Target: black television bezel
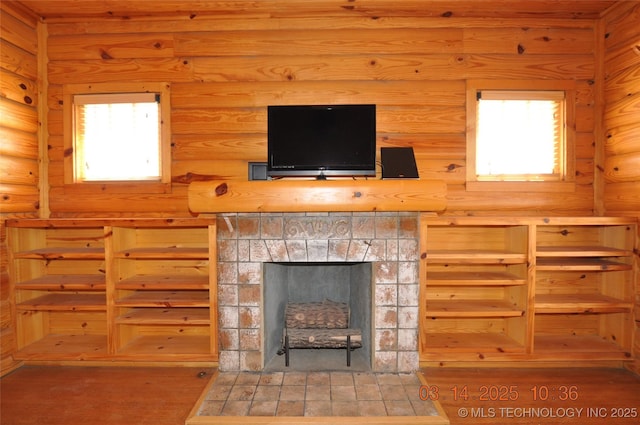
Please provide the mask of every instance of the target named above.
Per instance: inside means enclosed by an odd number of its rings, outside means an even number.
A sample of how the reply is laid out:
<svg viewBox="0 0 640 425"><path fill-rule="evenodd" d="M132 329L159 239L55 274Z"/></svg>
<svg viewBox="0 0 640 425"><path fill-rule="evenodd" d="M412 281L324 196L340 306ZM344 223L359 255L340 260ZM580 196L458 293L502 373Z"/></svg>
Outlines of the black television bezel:
<svg viewBox="0 0 640 425"><path fill-rule="evenodd" d="M320 180L329 177L376 177L376 104L310 104L308 105L268 105L267 158L267 176L274 179L286 177L315 177ZM370 155L370 162L366 164L356 164L352 163L344 167L328 166L325 164L315 164L311 165L303 164L292 164L290 168L276 168L272 167L273 139L271 131L272 127L272 110L277 109L283 110L290 109L326 109L328 108L353 109L351 108L369 109L371 112L371 119L368 125L370 126L367 131L371 133L370 142L368 147Z"/></svg>

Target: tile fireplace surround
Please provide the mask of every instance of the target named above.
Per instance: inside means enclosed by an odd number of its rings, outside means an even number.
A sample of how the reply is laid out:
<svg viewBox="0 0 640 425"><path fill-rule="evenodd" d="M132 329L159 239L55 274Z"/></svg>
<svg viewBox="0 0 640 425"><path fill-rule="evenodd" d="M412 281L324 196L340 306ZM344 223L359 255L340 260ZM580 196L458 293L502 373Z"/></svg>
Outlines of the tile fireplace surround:
<svg viewBox="0 0 640 425"><path fill-rule="evenodd" d="M220 354L219 367L221 371L262 371L264 363L262 325L263 321L262 300L263 264L271 262L315 263L370 262L372 266L373 304L372 317L373 335L372 370L376 372L410 372L418 369L418 341L419 257L418 212L374 212L333 213L255 213L219 214L217 220L218 298Z"/></svg>

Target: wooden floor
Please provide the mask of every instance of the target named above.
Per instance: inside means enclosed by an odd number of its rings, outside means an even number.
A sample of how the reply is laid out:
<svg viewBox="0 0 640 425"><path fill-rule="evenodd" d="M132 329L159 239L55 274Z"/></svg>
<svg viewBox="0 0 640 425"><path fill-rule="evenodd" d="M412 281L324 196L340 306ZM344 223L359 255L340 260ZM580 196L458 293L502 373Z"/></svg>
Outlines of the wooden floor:
<svg viewBox="0 0 640 425"><path fill-rule="evenodd" d="M182 424L201 394L213 373L213 369L174 368L60 367L28 366L0 379L0 424L5 425L37 424L46 425L89 424L146 425L175 425ZM434 390L452 425L501 424L511 425L534 424L626 425L638 423L640 415L640 377L621 369L453 369L429 369L423 370L433 397ZM633 416L635 411L635 418L613 418L615 414Z"/></svg>
<svg viewBox="0 0 640 425"><path fill-rule="evenodd" d="M431 391L438 393L438 398L452 425L480 425L484 424L527 425L558 425L563 424L596 425L636 425L640 423L640 377L624 369L572 368L558 369L474 369L441 368L423 370Z"/></svg>
<svg viewBox="0 0 640 425"><path fill-rule="evenodd" d="M193 406L209 381L215 369L173 368L104 367L58 367L30 366L22 368L0 379L0 424L5 425L20 425L24 424L55 425L85 424L98 425L173 425L183 424Z"/></svg>

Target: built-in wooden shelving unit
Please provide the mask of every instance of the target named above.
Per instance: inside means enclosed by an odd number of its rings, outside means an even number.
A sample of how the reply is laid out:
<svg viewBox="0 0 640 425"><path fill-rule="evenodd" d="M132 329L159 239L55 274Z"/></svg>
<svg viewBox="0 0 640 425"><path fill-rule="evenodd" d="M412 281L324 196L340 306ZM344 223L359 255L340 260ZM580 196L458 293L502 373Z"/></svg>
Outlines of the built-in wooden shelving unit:
<svg viewBox="0 0 640 425"><path fill-rule="evenodd" d="M421 220L422 249L421 276L421 357L422 361L446 364L453 362L530 360L535 361L629 361L632 348L634 293L637 279L636 224L635 219L594 217L566 218L441 218L424 215Z"/></svg>
<svg viewBox="0 0 640 425"><path fill-rule="evenodd" d="M612 218L595 220L591 223L575 223L568 219L535 226L536 247L535 314L533 349L535 354L544 359L562 359L569 352L577 359L605 360L610 359L629 360L632 349L632 333L634 286L636 280L634 246L636 232L634 223Z"/></svg>
<svg viewBox="0 0 640 425"><path fill-rule="evenodd" d="M531 361L576 362L629 361L633 344L633 310L638 277L637 220L626 218L530 218L470 217L446 218L423 213L420 222L421 259L420 272L420 357L424 363ZM82 220L8 220L9 263L19 348L15 359L42 361L81 361L213 362L217 361L216 232L215 218L200 219Z"/></svg>
<svg viewBox="0 0 640 425"><path fill-rule="evenodd" d="M210 248L215 240L215 219L178 219L104 220L88 219L84 220L9 220L10 265L17 316L18 346L17 359L45 361L110 360L163 362L167 361L212 362L217 361L217 334L215 296L211 296L212 280L210 273L211 255Z"/></svg>
<svg viewBox="0 0 640 425"><path fill-rule="evenodd" d="M421 356L427 360L453 360L470 359L478 353L525 353L528 339L527 327L528 317L528 265L529 259L528 240L529 228L523 224L505 224L497 220L494 225L482 226L475 222L453 223L434 217L424 217L421 224L425 227L423 245L421 309Z"/></svg>

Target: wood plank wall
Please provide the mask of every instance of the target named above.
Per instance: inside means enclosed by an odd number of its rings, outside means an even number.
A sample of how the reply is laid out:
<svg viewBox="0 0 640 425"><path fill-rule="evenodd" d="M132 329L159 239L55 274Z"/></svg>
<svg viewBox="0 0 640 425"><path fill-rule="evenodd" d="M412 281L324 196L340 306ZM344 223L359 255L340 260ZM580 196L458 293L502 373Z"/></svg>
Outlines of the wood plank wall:
<svg viewBox="0 0 640 425"><path fill-rule="evenodd" d="M627 1L612 11L605 17L605 53L604 57L605 75L605 103L604 118L605 140L605 161L603 171L605 177L604 206L608 215L634 215L640 217L640 25L640 3Z"/></svg>
<svg viewBox="0 0 640 425"><path fill-rule="evenodd" d="M619 5L604 16L605 48L604 64L605 68L604 153L604 195L603 200L607 215L623 215L640 217L640 25L640 3L628 2ZM636 283L635 330L634 358L640 358L640 286ZM640 362L636 361L634 369L640 373ZM636 276L636 282L640 280L640 276Z"/></svg>
<svg viewBox="0 0 640 425"><path fill-rule="evenodd" d="M448 214L501 215L510 214L593 215L594 137L595 20L566 20L384 17L362 17L342 7L334 13L315 16L298 16L290 9L285 19L226 10L216 17L98 19L82 22L69 19L47 20L49 156L50 209L52 217L77 216L187 215L187 185L190 181L215 177L247 180L247 161L266 161L266 106L272 104L323 103L374 103L378 105L378 146L414 146L422 178L444 179L448 186ZM518 80L523 79L564 79L577 81L577 103L576 190L571 192L534 192L520 191L468 192L465 188L465 86L468 79ZM63 90L65 84L125 81L161 81L171 83L172 121L172 190L168 193L140 194L136 187L76 189L63 185Z"/></svg>
<svg viewBox="0 0 640 425"><path fill-rule="evenodd" d="M6 231L4 219L11 217L37 217L39 212L38 100L37 77L37 21L30 15L4 2L0 2L0 116L0 368L0 376L19 366L11 357L16 348L14 308L11 306L7 258Z"/></svg>

